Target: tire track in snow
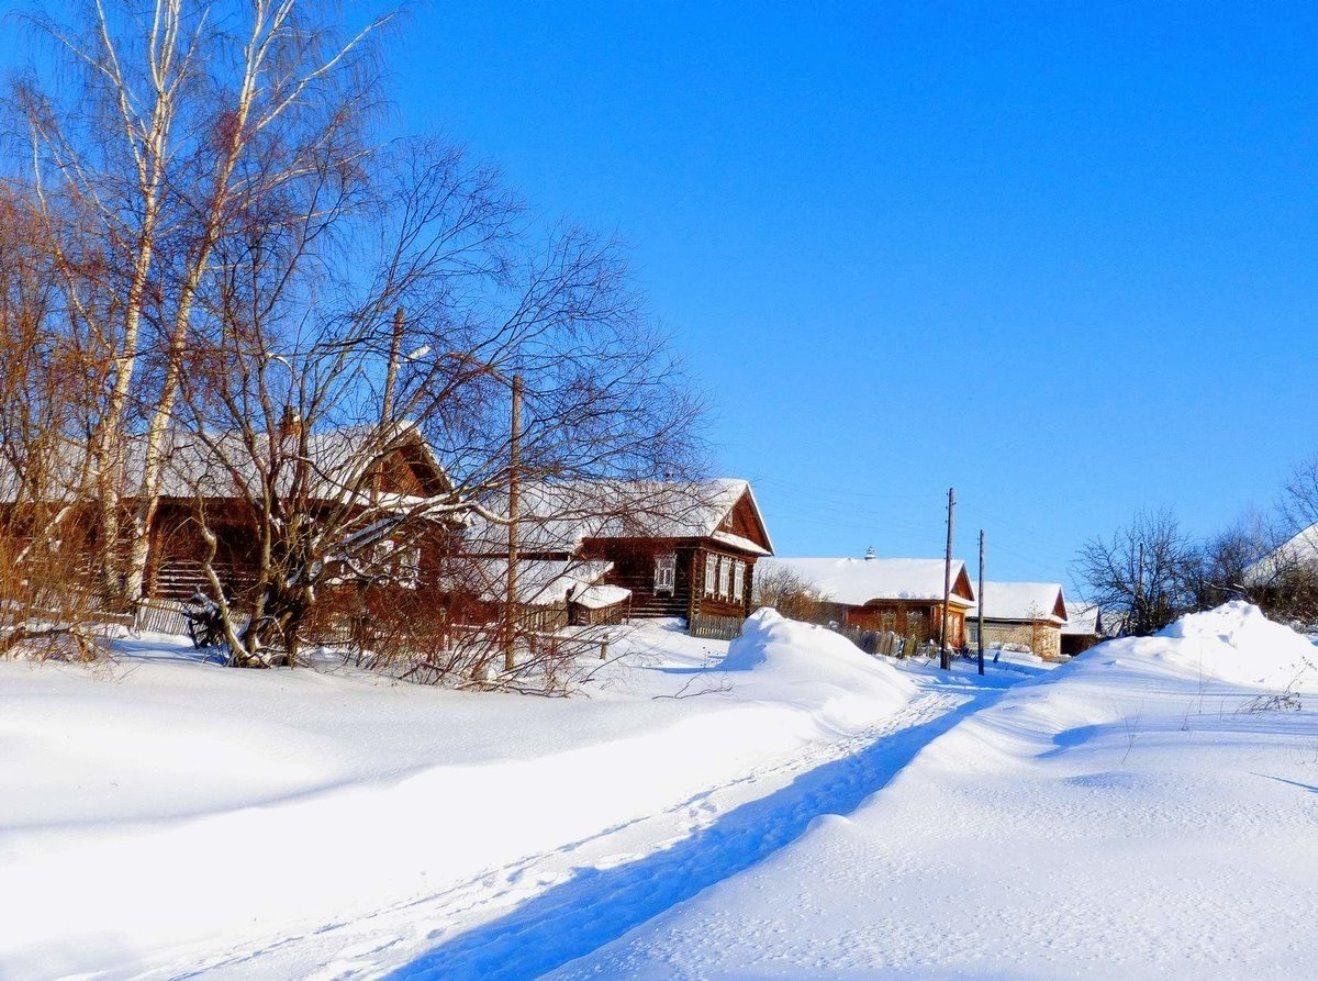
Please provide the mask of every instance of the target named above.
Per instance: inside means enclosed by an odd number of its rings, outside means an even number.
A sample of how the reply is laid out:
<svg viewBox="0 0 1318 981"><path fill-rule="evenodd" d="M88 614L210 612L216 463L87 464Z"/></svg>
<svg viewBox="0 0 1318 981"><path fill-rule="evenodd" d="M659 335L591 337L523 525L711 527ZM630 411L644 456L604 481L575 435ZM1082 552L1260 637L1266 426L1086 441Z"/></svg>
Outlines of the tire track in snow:
<svg viewBox="0 0 1318 981"><path fill-rule="evenodd" d="M1001 690L982 690L969 697L962 693L936 692L915 698L911 705L865 735L864 745L845 756L806 770L782 788L729 810L675 843L621 864L577 868L571 877L538 893L502 916L456 936L395 971L395 978L521 978L547 973L589 953L672 906L745 869L798 838L818 816L850 813L866 798L884 787L926 744L999 695ZM448 931L436 930L431 936L438 940ZM338 965L352 972L351 959Z"/></svg>

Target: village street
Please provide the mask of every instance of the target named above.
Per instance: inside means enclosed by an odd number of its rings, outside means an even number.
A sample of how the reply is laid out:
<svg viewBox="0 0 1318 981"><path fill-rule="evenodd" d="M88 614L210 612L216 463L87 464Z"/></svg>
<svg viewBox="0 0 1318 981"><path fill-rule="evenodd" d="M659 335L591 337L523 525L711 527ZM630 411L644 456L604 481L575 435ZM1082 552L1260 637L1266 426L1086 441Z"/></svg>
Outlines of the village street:
<svg viewBox="0 0 1318 981"><path fill-rule="evenodd" d="M303 975L327 951L338 952L332 961L315 967L331 976L370 974L394 966L403 977L532 977L594 951L644 921L757 864L799 838L818 818L849 813L889 781L925 746L972 712L993 702L1001 692L1045 669L994 665L982 680L963 662L951 678L941 677L926 665L909 673L916 687L909 704L880 723L841 742L813 746L761 764L676 805L541 854L528 856L442 891L298 937L284 938L264 949L236 951L204 964L206 968L237 974L252 970L271 976ZM398 959L421 952L407 963Z"/></svg>

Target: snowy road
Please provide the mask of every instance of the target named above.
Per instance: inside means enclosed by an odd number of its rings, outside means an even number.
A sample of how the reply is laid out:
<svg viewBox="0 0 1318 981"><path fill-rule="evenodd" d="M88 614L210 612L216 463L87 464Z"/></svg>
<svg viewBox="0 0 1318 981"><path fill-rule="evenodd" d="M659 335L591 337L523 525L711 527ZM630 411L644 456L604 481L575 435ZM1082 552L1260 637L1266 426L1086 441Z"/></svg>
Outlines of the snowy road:
<svg viewBox="0 0 1318 981"><path fill-rule="evenodd" d="M811 761L801 760L785 769L799 773L788 785L733 809L665 849L634 859L594 864L576 869L571 877L501 917L458 936L400 969L395 976L422 978L528 977L546 973L611 941L643 921L754 864L801 836L816 817L848 813L879 789L927 743L994 696L993 690L951 686L919 696L908 709L851 746L852 753L807 769ZM747 777L752 784L785 772L780 769Z"/></svg>
<svg viewBox="0 0 1318 981"><path fill-rule="evenodd" d="M228 976L372 976L392 967L400 977L525 977L548 972L619 937L629 929L709 886L750 866L799 837L817 816L847 813L884 784L928 742L995 697L999 690L963 680L943 684L931 678L909 706L864 734L765 763L660 813L614 827L560 849L528 857L432 895L255 949L241 949L194 964L196 972ZM999 685L1013 683L1019 676L1005 674L996 679ZM175 964L159 971L163 977L177 974Z"/></svg>

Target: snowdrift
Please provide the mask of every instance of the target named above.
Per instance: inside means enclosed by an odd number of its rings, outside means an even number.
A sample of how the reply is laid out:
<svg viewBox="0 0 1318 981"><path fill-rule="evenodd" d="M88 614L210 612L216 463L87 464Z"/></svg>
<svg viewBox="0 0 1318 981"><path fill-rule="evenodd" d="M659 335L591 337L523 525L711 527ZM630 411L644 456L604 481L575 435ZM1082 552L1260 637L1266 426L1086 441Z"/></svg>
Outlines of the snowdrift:
<svg viewBox="0 0 1318 981"><path fill-rule="evenodd" d="M774 610L764 607L746 620L740 636L732 643L721 667L743 695L812 707L835 724L853 726L874 718L876 713L896 711L914 695L914 685L888 664L861 651L845 637L823 627L786 619Z"/></svg>
<svg viewBox="0 0 1318 981"><path fill-rule="evenodd" d="M1242 601L1233 601L1212 610L1183 617L1163 630L1158 636L1174 642L1153 652L1153 656L1167 662L1229 683L1271 688L1297 687L1312 690L1318 687L1318 650L1308 639L1285 626L1268 620L1258 607Z"/></svg>

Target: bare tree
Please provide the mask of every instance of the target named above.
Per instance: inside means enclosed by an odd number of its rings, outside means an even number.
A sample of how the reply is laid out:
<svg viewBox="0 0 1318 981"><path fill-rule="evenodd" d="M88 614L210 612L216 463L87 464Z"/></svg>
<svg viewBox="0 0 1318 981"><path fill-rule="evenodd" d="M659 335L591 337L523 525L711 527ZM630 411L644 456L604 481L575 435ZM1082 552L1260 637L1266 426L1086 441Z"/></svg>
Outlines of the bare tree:
<svg viewBox="0 0 1318 981"><path fill-rule="evenodd" d="M613 246L572 229L554 234L543 244L517 227L520 208L484 168L466 166L453 150L431 143L395 146L390 166L362 172L362 186L346 194L335 167L307 174L274 221L268 208L243 234L220 242L218 275L203 294L206 306L181 373L190 453L202 452L209 463L195 468L196 521L216 554L215 498L238 498L259 542L257 581L231 604L213 560L206 564L235 663L260 664L295 653L301 631L334 581L380 575L372 566L387 539L389 557L419 548L442 549L446 529L468 512L498 526L517 519L494 504L514 474L506 379L525 378L525 403L515 473L519 481L617 481L687 474L698 455L693 426L697 411L660 339L646 326ZM392 459L419 437L443 458L448 482L443 493L400 493L383 479ZM217 468L225 473L222 489L213 485ZM326 457L333 438L344 442Z"/></svg>
<svg viewBox="0 0 1318 981"><path fill-rule="evenodd" d="M784 616L798 621L821 623L827 622L828 605L805 580L785 567L761 566L757 571L754 583L754 604L772 608Z"/></svg>
<svg viewBox="0 0 1318 981"><path fill-rule="evenodd" d="M179 0L94 4L74 25L40 22L83 81L75 90L50 94L28 79L16 92L32 133L38 188L51 182L83 203L97 224L109 264L104 288L115 298L93 325L102 342L108 392L96 435L102 576L106 589L139 600L163 460L194 310L220 240L304 171L332 157L339 167L352 167L361 150L355 135L371 97L360 68L377 21L343 37L313 4L291 0L184 4ZM123 472L129 410L144 414L148 425L143 464L131 478ZM121 557L121 500L133 499L126 555ZM143 356L155 369L154 377L142 378ZM143 333L148 319L159 325L157 334Z"/></svg>
<svg viewBox="0 0 1318 981"><path fill-rule="evenodd" d="M48 228L32 194L17 186L0 184L0 654L21 648L41 656L88 656L91 650L85 624L91 597L76 586L82 556L88 469L80 433L86 433L86 383L81 355L64 319L55 280Z"/></svg>
<svg viewBox="0 0 1318 981"><path fill-rule="evenodd" d="M1194 587L1199 578L1197 551L1170 511L1139 512L1129 525L1117 531L1110 538L1094 537L1084 544L1078 559L1077 575L1087 585L1090 598L1099 605L1105 616L1123 624L1123 632L1141 635L1155 632L1195 606Z"/></svg>

